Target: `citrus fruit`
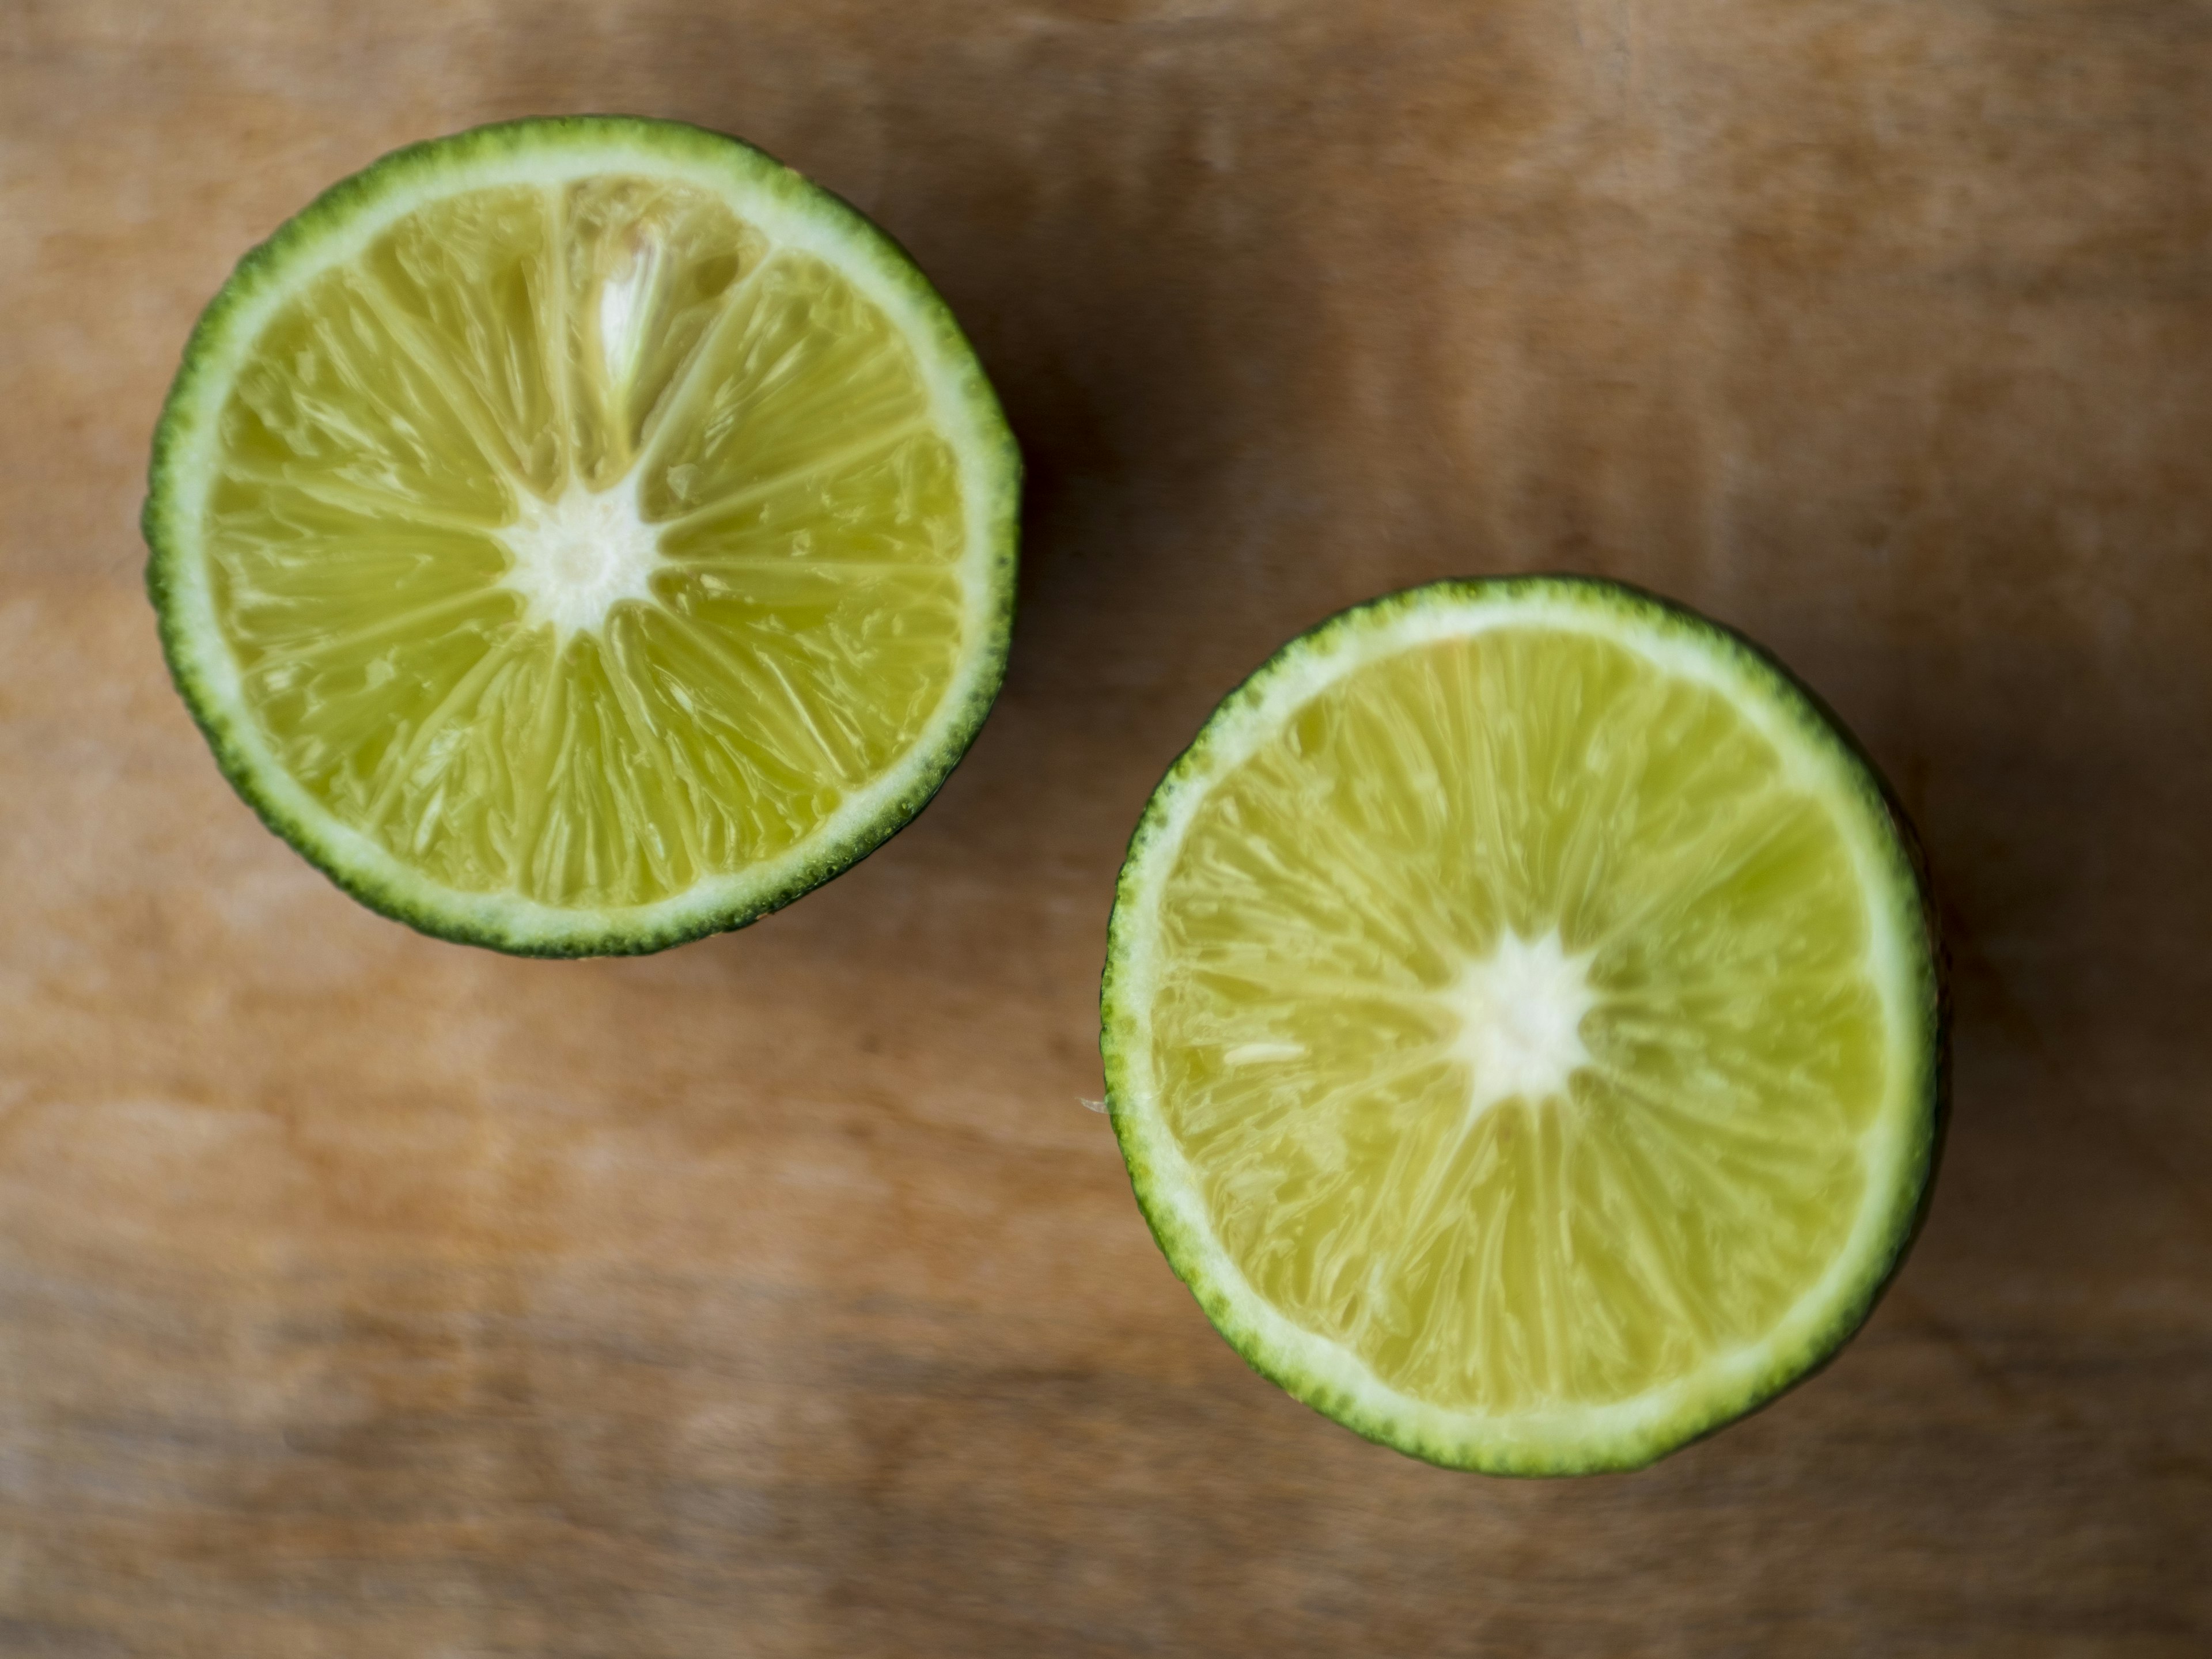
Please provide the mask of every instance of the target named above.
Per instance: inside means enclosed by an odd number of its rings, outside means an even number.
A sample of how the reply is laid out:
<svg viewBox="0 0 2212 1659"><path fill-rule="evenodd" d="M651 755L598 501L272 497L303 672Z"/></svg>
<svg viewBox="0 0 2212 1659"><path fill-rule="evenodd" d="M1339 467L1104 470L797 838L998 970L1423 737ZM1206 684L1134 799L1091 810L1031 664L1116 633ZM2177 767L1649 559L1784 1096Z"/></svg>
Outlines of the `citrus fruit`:
<svg viewBox="0 0 2212 1659"><path fill-rule="evenodd" d="M1829 1358L1864 1318L1916 1230L1933 1174L1943 1108L1944 1022L1937 949L1910 830L1840 726L1768 657L1718 626L1632 590L1590 580L1533 578L1437 583L1346 611L1287 645L1223 703L1156 791L1131 842L1113 914L1102 1010L1109 1107L1139 1202L1164 1251L1223 1334L1261 1373L1358 1432L1432 1462L1503 1473L1572 1473L1638 1467L1762 1404Z"/></svg>
<svg viewBox="0 0 2212 1659"><path fill-rule="evenodd" d="M919 811L972 739L1002 678L1012 605L1019 460L991 388L946 308L905 254L855 210L738 140L667 122L586 117L494 125L397 152L331 190L246 258L198 323L159 424L144 518L150 588L172 672L230 780L270 826L357 897L428 933L522 953L644 951L752 920L850 865Z"/></svg>

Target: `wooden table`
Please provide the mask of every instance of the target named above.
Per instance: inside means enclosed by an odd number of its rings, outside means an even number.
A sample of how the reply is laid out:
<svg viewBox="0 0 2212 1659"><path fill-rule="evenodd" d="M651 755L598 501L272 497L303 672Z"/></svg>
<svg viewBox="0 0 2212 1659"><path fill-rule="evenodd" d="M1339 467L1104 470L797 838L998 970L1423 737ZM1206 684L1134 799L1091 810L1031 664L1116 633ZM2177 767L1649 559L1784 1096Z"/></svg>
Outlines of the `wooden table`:
<svg viewBox="0 0 2212 1659"><path fill-rule="evenodd" d="M2160 0L1070 0L1014 6L915 0L10 0L0 15L0 1653L80 1656L1487 1655L2200 1656L2212 1651L2212 15ZM1920 820L1942 882L1958 974L1956 1122L1932 1224L1873 1325L1827 1373L1761 1416L1642 1475L1530 1485L1443 1473L1355 1439L1248 1373L1168 1272L1137 1216L1096 1096L1095 983L1118 852L1148 787L1218 695L1285 636L1351 600L1435 575L1533 567L1612 572L1673 592L1771 641L1853 721ZM220 781L158 661L135 526L149 428L191 318L237 256L323 185L402 141L520 113L599 108L673 115L748 135L851 198L911 246L971 328L1030 460L1022 616L1008 690L970 759L917 826L856 872L755 929L641 961L534 964L428 941L357 908L261 829Z"/></svg>

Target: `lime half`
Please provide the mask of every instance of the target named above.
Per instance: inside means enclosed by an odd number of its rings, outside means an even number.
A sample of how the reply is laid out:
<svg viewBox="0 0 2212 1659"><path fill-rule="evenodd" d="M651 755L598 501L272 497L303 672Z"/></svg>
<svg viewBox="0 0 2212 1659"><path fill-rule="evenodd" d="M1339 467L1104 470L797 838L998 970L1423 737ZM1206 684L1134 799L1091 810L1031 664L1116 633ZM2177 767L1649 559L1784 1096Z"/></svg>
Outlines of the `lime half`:
<svg viewBox="0 0 2212 1659"><path fill-rule="evenodd" d="M173 673L229 779L272 827L361 900L432 933L520 952L644 951L752 920L850 865L919 811L973 738L1002 678L1012 605L1019 459L992 391L946 308L902 252L852 209L738 141L676 124L591 117L492 126L398 152L329 191L244 260L194 332L157 433L146 517L149 582Z"/></svg>
<svg viewBox="0 0 2212 1659"><path fill-rule="evenodd" d="M1913 843L1873 771L1837 724L1774 662L1717 625L1624 587L1571 578L1439 583L1347 611L1289 644L1225 701L1156 792L1132 842L1114 911L1102 1009L1109 1106L1139 1202L1165 1254L1226 1338L1265 1376L1360 1433L1436 1462L1509 1474L1577 1473L1640 1466L1760 1405L1824 1362L1862 1322L1912 1237L1932 1180L1943 1104L1944 1024L1937 952Z"/></svg>

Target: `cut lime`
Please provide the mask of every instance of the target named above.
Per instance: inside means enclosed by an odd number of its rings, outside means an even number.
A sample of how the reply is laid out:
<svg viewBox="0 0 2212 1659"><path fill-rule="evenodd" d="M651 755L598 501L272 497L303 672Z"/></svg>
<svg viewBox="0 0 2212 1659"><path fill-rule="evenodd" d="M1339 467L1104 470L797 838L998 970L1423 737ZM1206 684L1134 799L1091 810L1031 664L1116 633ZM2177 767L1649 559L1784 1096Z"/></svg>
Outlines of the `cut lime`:
<svg viewBox="0 0 2212 1659"><path fill-rule="evenodd" d="M671 123L596 118L516 122L401 150L329 191L242 263L195 331L157 433L146 519L149 582L173 673L231 781L276 831L362 901L436 935L539 955L647 951L753 920L853 863L918 812L969 744L1002 678L1011 612L1019 460L989 386L945 307L905 255L854 210L738 141Z"/></svg>
<svg viewBox="0 0 2212 1659"><path fill-rule="evenodd" d="M1265 1376L1360 1433L1436 1462L1504 1473L1577 1473L1642 1465L1766 1401L1827 1359L1863 1321L1911 1239L1932 1179L1942 1108L1944 1024L1936 945L1910 834L1849 738L1771 659L1711 623L1610 583L1535 578L1437 584L1347 611L1289 644L1222 705L1156 792L1132 842L1114 911L1102 1009L1109 1105L1139 1200L1164 1250L1225 1337Z"/></svg>

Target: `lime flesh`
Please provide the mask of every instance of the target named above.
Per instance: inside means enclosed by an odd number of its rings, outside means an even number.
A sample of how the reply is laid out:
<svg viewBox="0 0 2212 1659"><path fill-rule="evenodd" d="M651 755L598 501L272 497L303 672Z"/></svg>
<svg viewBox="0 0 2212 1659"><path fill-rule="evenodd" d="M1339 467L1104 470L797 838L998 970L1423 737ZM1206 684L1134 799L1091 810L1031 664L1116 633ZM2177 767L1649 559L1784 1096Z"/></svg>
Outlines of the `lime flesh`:
<svg viewBox="0 0 2212 1659"><path fill-rule="evenodd" d="M1933 957L1914 861L1878 786L1838 732L1785 678L1721 629L1598 583L1446 584L1350 613L1291 646L1230 701L1160 788L1133 842L1115 911L1104 1010L1115 1121L1154 1231L1218 1324L1261 1370L1364 1432L1444 1462L1531 1472L1642 1463L1759 1402L1822 1359L1860 1321L1908 1237L1932 1167L1942 1046Z"/></svg>
<svg viewBox="0 0 2212 1659"><path fill-rule="evenodd" d="M660 123L581 120L517 124L404 151L322 199L246 264L201 325L163 422L148 516L152 580L176 673L234 781L279 830L361 896L434 932L521 951L640 950L750 919L852 861L917 811L972 736L1003 670L1018 468L996 403L942 306L899 252L849 210L737 142Z"/></svg>

